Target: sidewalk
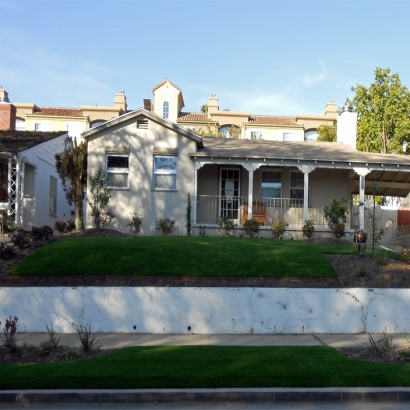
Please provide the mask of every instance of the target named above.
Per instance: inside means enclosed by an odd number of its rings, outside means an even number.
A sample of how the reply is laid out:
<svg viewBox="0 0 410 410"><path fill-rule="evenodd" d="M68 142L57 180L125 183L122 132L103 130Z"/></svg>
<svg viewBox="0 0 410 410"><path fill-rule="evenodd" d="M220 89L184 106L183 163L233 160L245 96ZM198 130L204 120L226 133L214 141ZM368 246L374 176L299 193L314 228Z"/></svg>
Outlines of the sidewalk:
<svg viewBox="0 0 410 410"><path fill-rule="evenodd" d="M311 346L328 345L335 348L346 347L369 346L369 338L367 334L285 334L263 335L183 335L167 334L163 335L123 333L96 333L96 337L100 340L104 348L120 348L132 346L159 346L182 345L194 345L249 346ZM43 341L48 340L48 333L18 333L18 343L39 346ZM61 339L60 344L70 346L80 346L76 333L70 333L68 334L61 334ZM400 333L393 336L393 344L397 346L404 346L406 343ZM381 338L382 334L373 334L375 340Z"/></svg>

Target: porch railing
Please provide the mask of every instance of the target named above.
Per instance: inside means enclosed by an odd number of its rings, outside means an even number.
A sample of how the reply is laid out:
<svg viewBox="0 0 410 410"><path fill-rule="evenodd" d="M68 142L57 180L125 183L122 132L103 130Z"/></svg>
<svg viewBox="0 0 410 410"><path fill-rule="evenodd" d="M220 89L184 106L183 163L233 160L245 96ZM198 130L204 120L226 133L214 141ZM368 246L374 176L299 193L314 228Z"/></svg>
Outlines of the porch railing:
<svg viewBox="0 0 410 410"><path fill-rule="evenodd" d="M242 196L234 196L230 197L213 195L199 195L197 198L197 214L196 220L197 224L216 224L217 216L228 216L240 226L243 225L244 207L248 202L248 197ZM288 223L290 228L300 228L304 225L303 214L303 208L304 200L295 198L269 198L253 197L253 204L263 203L266 207L266 225L270 226L275 219L281 219ZM328 229L329 227L324 216L323 208L308 207L308 216L314 219L316 229ZM346 225L346 229L353 229L357 228L359 224L358 213L358 207L353 206L353 202L348 202L349 208L348 219Z"/></svg>

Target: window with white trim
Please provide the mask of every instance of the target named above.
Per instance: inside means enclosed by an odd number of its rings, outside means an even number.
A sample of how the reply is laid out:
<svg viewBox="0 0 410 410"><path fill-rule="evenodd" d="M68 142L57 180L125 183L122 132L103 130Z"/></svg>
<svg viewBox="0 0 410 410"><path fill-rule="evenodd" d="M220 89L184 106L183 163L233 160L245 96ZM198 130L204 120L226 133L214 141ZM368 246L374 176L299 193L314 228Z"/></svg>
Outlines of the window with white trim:
<svg viewBox="0 0 410 410"><path fill-rule="evenodd" d="M280 201L282 196L282 173L279 171L262 171L262 181L261 185L262 197L262 202L266 203L269 206L273 206L280 205Z"/></svg>
<svg viewBox="0 0 410 410"><path fill-rule="evenodd" d="M52 216L57 216L57 178L50 176L50 185L49 206L49 215Z"/></svg>
<svg viewBox="0 0 410 410"><path fill-rule="evenodd" d="M49 129L48 122L35 122L34 125L34 130L37 131L47 132Z"/></svg>
<svg viewBox="0 0 410 410"><path fill-rule="evenodd" d="M164 156L154 155L154 166L153 189L176 190L177 168L177 156Z"/></svg>
<svg viewBox="0 0 410 410"><path fill-rule="evenodd" d="M168 119L169 117L169 102L167 101L166 100L163 104L163 117L164 119Z"/></svg>
<svg viewBox="0 0 410 410"><path fill-rule="evenodd" d="M129 155L123 155L107 154L106 158L107 182L108 187L113 188L128 188L129 180Z"/></svg>
<svg viewBox="0 0 410 410"><path fill-rule="evenodd" d="M263 131L251 131L251 139L262 140L263 140Z"/></svg>
<svg viewBox="0 0 410 410"><path fill-rule="evenodd" d="M15 130L18 131L25 131L25 120L20 118L16 118L15 126Z"/></svg>
<svg viewBox="0 0 410 410"><path fill-rule="evenodd" d="M296 171L297 172L291 172L290 177L290 202L291 206L298 207L302 207L304 204L304 173ZM309 203L310 197L310 175L309 173L308 193Z"/></svg>

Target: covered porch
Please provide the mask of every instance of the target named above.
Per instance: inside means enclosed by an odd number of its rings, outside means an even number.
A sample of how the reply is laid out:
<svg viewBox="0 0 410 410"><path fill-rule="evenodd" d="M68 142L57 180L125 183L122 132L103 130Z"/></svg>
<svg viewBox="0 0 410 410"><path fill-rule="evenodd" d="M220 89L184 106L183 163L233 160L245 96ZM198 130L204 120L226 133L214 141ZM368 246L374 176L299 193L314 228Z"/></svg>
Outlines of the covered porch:
<svg viewBox="0 0 410 410"><path fill-rule="evenodd" d="M388 155L359 152L352 148L338 143L296 143L256 141L238 141L218 139L204 139L204 149L190 156L195 164L195 192L193 204L193 212L194 226L216 227L218 217L230 217L240 228L246 220L255 217L266 230L271 226L272 220L281 219L287 224L290 230L301 231L306 219L313 218L317 231L330 232L328 224L324 217L323 208L331 203L333 198L347 200L349 211L346 226L347 231L365 227L364 206L365 195L372 195L375 182L377 186L376 195L407 196L410 190L410 158L403 155Z"/></svg>

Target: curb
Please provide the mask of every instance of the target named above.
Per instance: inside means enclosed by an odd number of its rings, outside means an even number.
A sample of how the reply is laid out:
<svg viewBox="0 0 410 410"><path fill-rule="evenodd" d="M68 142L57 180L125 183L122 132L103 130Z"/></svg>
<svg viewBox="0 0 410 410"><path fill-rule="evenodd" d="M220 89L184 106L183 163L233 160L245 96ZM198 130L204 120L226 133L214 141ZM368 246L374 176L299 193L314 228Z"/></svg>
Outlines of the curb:
<svg viewBox="0 0 410 410"><path fill-rule="evenodd" d="M160 404L193 403L191 402L213 404L234 403L238 402L282 404L297 403L324 403L341 404L386 403L410 403L410 388L302 388L232 388L230 389L130 389L116 390L110 389L96 390L12 390L0 392L0 407L16 407L45 405L78 405L97 406L120 405L147 404L153 405Z"/></svg>

